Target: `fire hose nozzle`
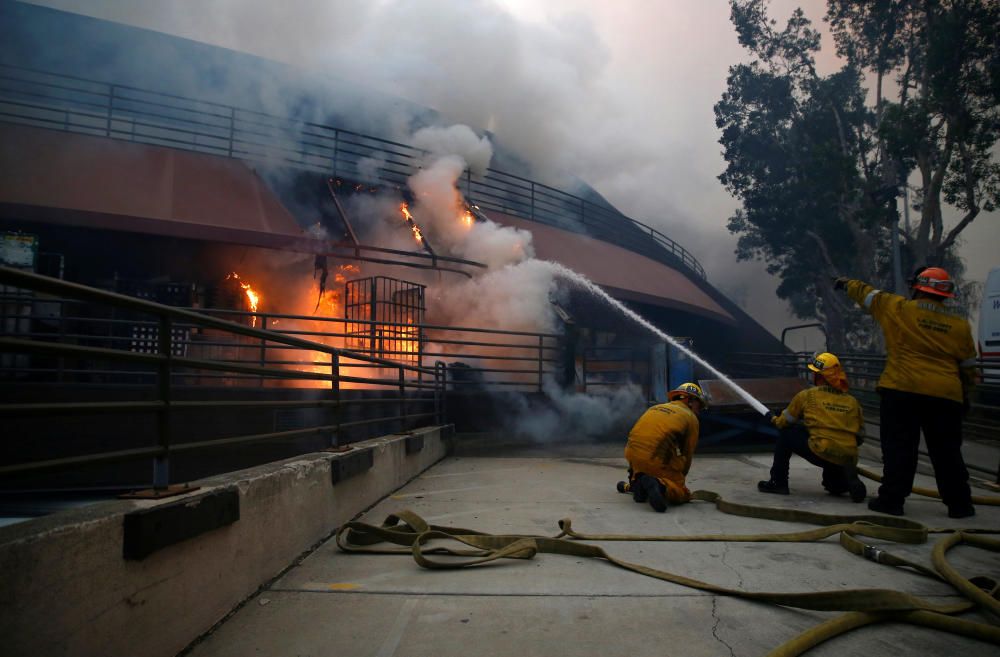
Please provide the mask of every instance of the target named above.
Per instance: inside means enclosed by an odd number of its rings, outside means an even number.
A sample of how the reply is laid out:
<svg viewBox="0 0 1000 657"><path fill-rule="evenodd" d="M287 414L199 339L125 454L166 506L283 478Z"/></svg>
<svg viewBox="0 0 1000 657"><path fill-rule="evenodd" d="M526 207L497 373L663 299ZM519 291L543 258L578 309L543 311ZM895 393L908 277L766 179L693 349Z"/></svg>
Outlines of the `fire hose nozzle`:
<svg viewBox="0 0 1000 657"><path fill-rule="evenodd" d="M863 551L863 557L876 563L881 563L880 558L883 551L871 545L865 545Z"/></svg>

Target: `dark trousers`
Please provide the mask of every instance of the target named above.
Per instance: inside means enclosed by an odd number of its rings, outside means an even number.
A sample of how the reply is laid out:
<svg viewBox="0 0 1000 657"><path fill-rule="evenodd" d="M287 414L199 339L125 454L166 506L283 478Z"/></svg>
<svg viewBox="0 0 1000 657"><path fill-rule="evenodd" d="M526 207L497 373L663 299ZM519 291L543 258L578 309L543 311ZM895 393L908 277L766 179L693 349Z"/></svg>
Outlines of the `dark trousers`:
<svg viewBox="0 0 1000 657"><path fill-rule="evenodd" d="M883 481L878 495L890 504L902 504L911 491L915 477L921 429L931 459L939 492L945 504L951 509L962 509L971 505L971 490L968 482L969 476L961 453L962 435L962 407L960 403L946 399L881 388L880 437L884 466Z"/></svg>
<svg viewBox="0 0 1000 657"><path fill-rule="evenodd" d="M808 445L809 434L807 429L802 425L797 424L780 431L775 447L773 462L770 473L771 480L777 484L787 486L788 482L790 458L793 453L801 457L810 463L823 469L823 486L829 491L836 493L846 492L848 488L848 477L844 467L825 460L811 451Z"/></svg>

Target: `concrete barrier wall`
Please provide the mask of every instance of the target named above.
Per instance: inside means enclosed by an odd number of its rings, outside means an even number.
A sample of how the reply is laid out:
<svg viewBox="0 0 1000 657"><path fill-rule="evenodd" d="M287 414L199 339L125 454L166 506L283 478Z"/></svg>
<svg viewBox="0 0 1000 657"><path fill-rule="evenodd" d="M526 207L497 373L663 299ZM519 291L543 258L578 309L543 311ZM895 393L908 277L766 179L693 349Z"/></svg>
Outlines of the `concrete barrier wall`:
<svg viewBox="0 0 1000 657"><path fill-rule="evenodd" d="M444 427L413 431L410 437L396 435L355 443L349 452L312 454L194 482L202 488L184 496L155 501L120 500L92 505L0 528L0 654L14 656L172 657L337 527L430 467L445 455ZM183 519L184 507L193 509L226 489L238 492L239 520L157 550L139 560L123 558L124 522L127 515L167 505ZM364 449L371 449L372 467L353 475ZM336 485L331 472L347 473Z"/></svg>

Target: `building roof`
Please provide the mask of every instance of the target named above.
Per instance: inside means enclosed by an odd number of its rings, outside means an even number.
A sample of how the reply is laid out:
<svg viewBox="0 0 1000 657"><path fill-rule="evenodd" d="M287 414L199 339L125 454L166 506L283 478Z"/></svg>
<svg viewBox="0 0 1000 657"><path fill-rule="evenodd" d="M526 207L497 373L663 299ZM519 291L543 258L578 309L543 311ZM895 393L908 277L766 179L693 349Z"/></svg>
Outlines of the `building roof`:
<svg viewBox="0 0 1000 657"><path fill-rule="evenodd" d="M534 237L533 242L537 258L553 260L583 274L619 299L646 303L693 313L732 325L737 323L733 316L681 272L662 263L624 248L577 233L491 211L489 217L502 224L530 231Z"/></svg>
<svg viewBox="0 0 1000 657"><path fill-rule="evenodd" d="M0 206L5 214L23 219L195 239L232 242L260 246L283 247L308 239L296 221L255 172L240 160L162 147L22 126L0 124Z"/></svg>

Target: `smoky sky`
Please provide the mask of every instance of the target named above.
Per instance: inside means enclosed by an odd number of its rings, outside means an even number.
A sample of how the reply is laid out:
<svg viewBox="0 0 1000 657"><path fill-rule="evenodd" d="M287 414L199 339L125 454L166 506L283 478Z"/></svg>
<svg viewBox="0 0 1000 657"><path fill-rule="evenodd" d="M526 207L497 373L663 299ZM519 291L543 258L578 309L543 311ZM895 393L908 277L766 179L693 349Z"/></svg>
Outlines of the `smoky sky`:
<svg viewBox="0 0 1000 657"><path fill-rule="evenodd" d="M539 178L560 185L575 176L587 182L629 216L660 229L694 254L708 270L710 281L774 333L799 322L773 293L778 281L768 275L761 263L737 263L733 252L736 240L724 227L737 204L716 179L724 166L712 109L724 90L728 66L747 60L729 20L729 5L722 0L545 0L288 0L279 4L270 0L33 0L37 4L130 24L242 51L362 85L433 108L449 121L492 132L499 142L533 164ZM967 231L961 247L971 280L983 280L990 267L999 265L1000 224L995 213L983 213ZM824 50L818 61L821 74L839 67L823 20L825 1L775 0L769 9L780 25L798 5L823 33Z"/></svg>

